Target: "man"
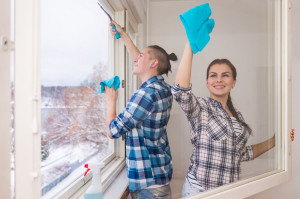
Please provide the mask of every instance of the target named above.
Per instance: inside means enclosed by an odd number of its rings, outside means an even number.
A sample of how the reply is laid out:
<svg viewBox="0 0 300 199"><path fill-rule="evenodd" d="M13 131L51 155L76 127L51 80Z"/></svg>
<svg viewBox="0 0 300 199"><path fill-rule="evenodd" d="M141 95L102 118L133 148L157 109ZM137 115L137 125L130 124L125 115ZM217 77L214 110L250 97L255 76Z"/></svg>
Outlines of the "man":
<svg viewBox="0 0 300 199"><path fill-rule="evenodd" d="M170 182L173 170L171 154L166 129L169 120L172 103L172 98L171 87L164 81L163 74L167 74L171 69L170 60L177 61L175 53L167 54L165 50L158 46L148 46L140 52L134 44L128 35L114 20L113 22L123 41L130 56L134 61L134 65L133 74L138 76L142 83L141 87L134 93L122 113L116 116L116 101L119 93L112 88L105 87L105 95L107 102L107 130L108 136L112 139L117 139L126 133L126 154L127 172L129 184L129 190L133 199L138 198L171 198ZM113 35L116 34L115 30L111 29Z"/></svg>

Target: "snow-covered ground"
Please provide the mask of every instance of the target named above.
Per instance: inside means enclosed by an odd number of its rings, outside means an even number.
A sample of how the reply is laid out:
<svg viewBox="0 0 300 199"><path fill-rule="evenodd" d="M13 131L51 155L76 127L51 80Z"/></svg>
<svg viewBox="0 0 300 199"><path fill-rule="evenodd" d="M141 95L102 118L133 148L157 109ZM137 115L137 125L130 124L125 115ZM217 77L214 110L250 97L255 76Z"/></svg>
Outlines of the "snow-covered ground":
<svg viewBox="0 0 300 199"><path fill-rule="evenodd" d="M100 162L103 158L110 154L110 151L108 150L108 146L97 146L93 143L81 143L75 146L70 144L57 148L52 147L49 151L49 155L47 159L41 163L42 183L42 190L44 195L48 191L52 192L56 192L55 186L60 188L58 189L63 189L83 175L85 171L84 165L87 161L87 159L94 159Z"/></svg>

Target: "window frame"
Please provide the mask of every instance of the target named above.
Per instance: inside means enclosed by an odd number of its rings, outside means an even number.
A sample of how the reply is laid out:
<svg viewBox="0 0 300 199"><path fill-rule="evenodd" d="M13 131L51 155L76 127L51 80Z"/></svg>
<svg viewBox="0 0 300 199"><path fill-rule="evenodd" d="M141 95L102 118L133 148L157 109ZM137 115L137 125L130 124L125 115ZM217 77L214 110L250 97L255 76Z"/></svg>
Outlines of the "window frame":
<svg viewBox="0 0 300 199"><path fill-rule="evenodd" d="M16 186L15 198L40 198L41 194L40 183L41 185L40 164L40 142L41 138L39 133L40 113L40 88L38 76L39 76L39 43L40 39L39 32L39 1L33 0L15 0L15 133L16 155L15 153L16 168L15 173L16 177L15 188ZM277 149L281 151L282 156L281 165L281 170L269 172L252 178L242 180L189 198L200 198L204 197L211 198L225 198L229 196L232 198L244 198L265 190L285 182L291 178L291 156L292 156L290 135L291 125L291 61L290 57L291 53L291 7L290 9L291 0L281 0L282 4L280 18L282 23L281 32L281 83L282 89L281 94L281 125L281 140L278 144L283 147ZM125 63L125 49L119 40L115 44L115 51L119 56L115 56L114 65L119 66ZM117 146L121 149L116 154L120 159L114 160L124 167L125 163L125 153L124 146ZM115 12L115 20L119 21L118 19L122 13ZM75 190L85 190L82 186ZM116 73L124 76L123 72ZM117 141L122 143L121 138ZM121 106L117 108L120 111ZM124 100L123 106L126 104ZM112 176L110 180L114 179Z"/></svg>
<svg viewBox="0 0 300 199"><path fill-rule="evenodd" d="M11 51L10 53L11 44L10 42L5 46L3 42L5 37L9 41L11 41L11 25L10 21L0 20L0 52L1 72L0 76L1 80L0 88L1 86L0 111L1 109L0 116L1 123L0 128L0 136L1 134L0 146L1 156L0 154L1 162L1 174L2 179L0 183L0 193L3 198L11 198L11 156L10 158L11 152L11 80L10 67ZM11 4L10 0L5 0L1 2L0 13L0 19L10 19L11 11Z"/></svg>
<svg viewBox="0 0 300 199"><path fill-rule="evenodd" d="M223 186L219 188L192 196L186 198L204 198L215 199L230 198L234 199L245 198L266 190L286 182L291 179L292 171L292 154L290 134L292 127L291 123L292 121L292 102L291 67L291 0L280 0L280 7L276 7L275 16L281 21L280 36L277 41L280 46L280 66L278 78L279 84L281 87L281 92L277 94L281 97L280 108L279 112L281 113L281 133L279 138L276 142L277 148L277 152L281 157L278 158L278 170L271 171L260 175Z"/></svg>
<svg viewBox="0 0 300 199"><path fill-rule="evenodd" d="M16 189L16 198L20 197L31 198L41 198L41 155L40 151L41 147L41 136L40 132L41 126L41 113L40 109L41 97L40 70L40 1L30 0L26 1L16 0L15 7L15 36L16 40L15 45L16 49L15 64L15 107L15 116L16 162L16 181L15 185ZM118 174L125 166L125 142L120 139L114 141L114 153L103 160L107 164L102 171L103 190L105 190ZM111 40L116 42L110 46L113 46L113 56L110 57L109 63L114 66L114 74L119 75L121 79L124 78L125 71L124 62L125 64L124 45L118 40ZM92 176L91 173L79 179L55 197L62 198L70 197L86 190L91 180ZM114 19L120 24L124 24L125 16L124 12L112 12L112 17L115 13ZM124 108L125 100L120 100L117 105L117 111L119 112ZM120 88L119 97L125 99L124 90ZM114 10L107 4L103 5L109 10Z"/></svg>

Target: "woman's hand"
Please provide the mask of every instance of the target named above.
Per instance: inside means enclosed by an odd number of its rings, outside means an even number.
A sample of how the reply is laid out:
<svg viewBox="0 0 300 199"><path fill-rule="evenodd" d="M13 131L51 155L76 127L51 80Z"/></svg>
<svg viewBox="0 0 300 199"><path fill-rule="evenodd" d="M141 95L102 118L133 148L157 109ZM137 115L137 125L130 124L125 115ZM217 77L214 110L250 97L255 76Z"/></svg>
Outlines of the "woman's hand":
<svg viewBox="0 0 300 199"><path fill-rule="evenodd" d="M263 142L253 145L252 146L253 151L254 155L254 159L255 158L266 152L271 149L275 146L275 134L274 136L268 139Z"/></svg>
<svg viewBox="0 0 300 199"><path fill-rule="evenodd" d="M275 135L273 135L273 137L269 139L269 144L270 148L273 148L275 145Z"/></svg>

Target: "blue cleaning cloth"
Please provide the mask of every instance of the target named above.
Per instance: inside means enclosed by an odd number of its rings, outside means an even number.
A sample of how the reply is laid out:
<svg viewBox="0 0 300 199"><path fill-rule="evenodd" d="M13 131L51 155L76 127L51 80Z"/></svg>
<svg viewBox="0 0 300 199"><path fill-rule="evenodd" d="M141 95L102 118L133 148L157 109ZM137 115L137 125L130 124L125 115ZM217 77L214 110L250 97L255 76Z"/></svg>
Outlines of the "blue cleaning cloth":
<svg viewBox="0 0 300 199"><path fill-rule="evenodd" d="M206 3L193 8L181 14L180 15L179 17L185 28L188 39L193 52L195 55L198 51L202 51L205 46L206 46L210 39L209 35L212 31L214 27L215 23L214 19L209 19L209 18L211 14L211 10L208 3Z"/></svg>
<svg viewBox="0 0 300 199"><path fill-rule="evenodd" d="M117 90L120 86L120 78L117 76L115 76L111 78L100 82L101 89L100 93L104 93L105 87L106 86L110 87L114 86L115 90Z"/></svg>

